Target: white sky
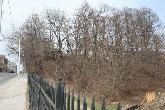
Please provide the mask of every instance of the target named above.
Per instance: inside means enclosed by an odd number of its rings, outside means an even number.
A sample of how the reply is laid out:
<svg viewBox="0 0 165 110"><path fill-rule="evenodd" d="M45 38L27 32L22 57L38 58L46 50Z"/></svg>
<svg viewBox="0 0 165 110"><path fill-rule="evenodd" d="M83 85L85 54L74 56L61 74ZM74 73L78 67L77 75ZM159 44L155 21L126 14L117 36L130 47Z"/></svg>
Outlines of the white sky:
<svg viewBox="0 0 165 110"><path fill-rule="evenodd" d="M2 0L4 1L2 9L3 9L2 24L2 34L7 35L5 34L9 34L12 30L12 23L14 26L14 28L18 28L31 14L36 12L38 13L42 12L46 9L59 9L64 10L66 14L70 16L77 8L79 8L84 1L84 0ZM163 0L86 0L92 7L97 7L101 4L107 4L107 5L119 8L126 7L124 6L137 8L142 7L148 7L153 9L159 16L162 21L165 21L165 1ZM3 42L0 42L0 54L4 54L7 55L7 49L5 45L6 44L3 40ZM12 56L7 56L9 59L14 61L17 59L10 57ZM11 14L10 16L10 12L11 10Z"/></svg>

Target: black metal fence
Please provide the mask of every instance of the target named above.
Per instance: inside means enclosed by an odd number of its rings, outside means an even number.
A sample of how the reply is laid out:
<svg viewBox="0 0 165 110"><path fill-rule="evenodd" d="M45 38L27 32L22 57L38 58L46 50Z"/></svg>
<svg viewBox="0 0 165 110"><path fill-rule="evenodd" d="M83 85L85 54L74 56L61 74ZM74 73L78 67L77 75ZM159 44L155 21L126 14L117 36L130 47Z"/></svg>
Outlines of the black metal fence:
<svg viewBox="0 0 165 110"><path fill-rule="evenodd" d="M28 74L29 95L29 104L30 102L29 109L32 110L87 110L88 109L92 110L96 110L95 99L95 97L93 97L91 102L90 106L87 106L87 103L85 95L84 95L82 103L80 103L80 95L78 94L76 98L73 91L71 95L71 93L69 89L68 92L66 92L65 85L60 81L57 83L55 87L52 87L54 86L48 84L44 79L44 78L39 76L35 74ZM105 98L103 98L102 104L99 110L107 110L105 102ZM119 103L118 106L116 109L117 110L121 110L121 107Z"/></svg>

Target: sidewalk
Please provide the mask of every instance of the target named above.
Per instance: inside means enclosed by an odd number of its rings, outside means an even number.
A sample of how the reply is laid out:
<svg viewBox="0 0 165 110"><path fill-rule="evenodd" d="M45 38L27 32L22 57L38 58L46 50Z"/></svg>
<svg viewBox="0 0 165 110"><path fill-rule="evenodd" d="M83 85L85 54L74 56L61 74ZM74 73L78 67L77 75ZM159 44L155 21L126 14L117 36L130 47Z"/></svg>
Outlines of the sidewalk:
<svg viewBox="0 0 165 110"><path fill-rule="evenodd" d="M27 105L26 102L26 98L27 82L27 75L25 75L19 79L18 80L17 76L12 78L1 86L0 87L0 110L26 110Z"/></svg>

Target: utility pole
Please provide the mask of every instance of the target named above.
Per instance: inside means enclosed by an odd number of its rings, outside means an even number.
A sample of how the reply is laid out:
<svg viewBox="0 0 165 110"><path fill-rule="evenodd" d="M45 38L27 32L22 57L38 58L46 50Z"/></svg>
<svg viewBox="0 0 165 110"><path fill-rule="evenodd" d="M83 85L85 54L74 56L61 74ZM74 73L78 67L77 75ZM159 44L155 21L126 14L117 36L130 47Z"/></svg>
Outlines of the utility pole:
<svg viewBox="0 0 165 110"><path fill-rule="evenodd" d="M20 44L20 37L19 40L19 49L18 62L18 78L20 78L20 63L21 61L20 56L21 52L19 51L21 51Z"/></svg>
<svg viewBox="0 0 165 110"><path fill-rule="evenodd" d="M3 0L0 0L0 38L1 36L1 27L2 15L2 10Z"/></svg>

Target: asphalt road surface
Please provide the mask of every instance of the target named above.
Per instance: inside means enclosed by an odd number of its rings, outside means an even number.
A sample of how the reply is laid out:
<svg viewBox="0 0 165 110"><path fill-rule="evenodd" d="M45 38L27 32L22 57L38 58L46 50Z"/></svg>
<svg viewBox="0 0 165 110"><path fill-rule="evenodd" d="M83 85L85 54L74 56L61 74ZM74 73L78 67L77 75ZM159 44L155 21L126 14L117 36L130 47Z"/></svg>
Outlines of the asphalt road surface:
<svg viewBox="0 0 165 110"><path fill-rule="evenodd" d="M27 74L23 75L25 76L20 76L20 78L17 77L17 74L13 73L0 73L0 110L28 110L26 109L27 107L26 99L27 95L26 96L27 89Z"/></svg>
<svg viewBox="0 0 165 110"><path fill-rule="evenodd" d="M6 82L12 78L17 76L17 74L15 73L0 73L0 86L4 84Z"/></svg>

